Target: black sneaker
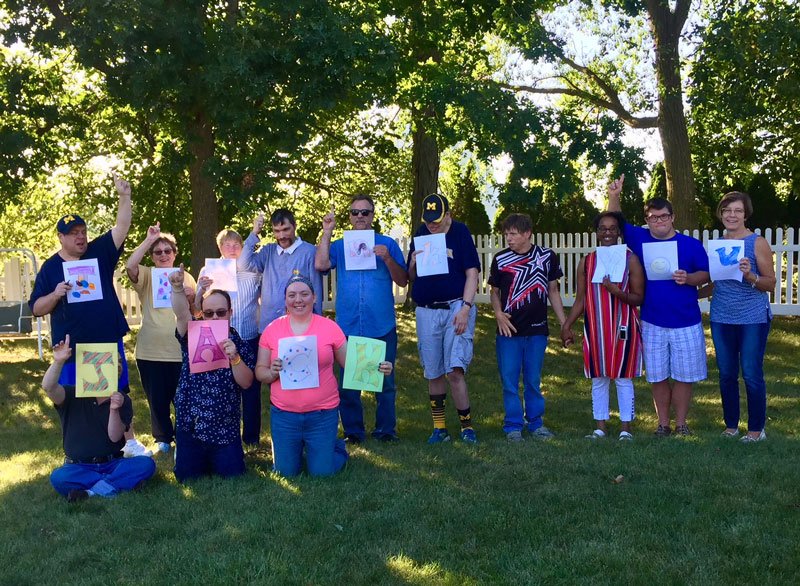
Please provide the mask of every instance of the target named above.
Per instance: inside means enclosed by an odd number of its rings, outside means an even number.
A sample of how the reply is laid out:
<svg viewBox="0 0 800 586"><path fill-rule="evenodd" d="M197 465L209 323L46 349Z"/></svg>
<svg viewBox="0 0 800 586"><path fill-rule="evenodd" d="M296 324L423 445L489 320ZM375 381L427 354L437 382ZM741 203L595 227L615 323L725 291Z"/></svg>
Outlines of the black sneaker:
<svg viewBox="0 0 800 586"><path fill-rule="evenodd" d="M344 440L346 444L357 445L363 443L363 440L356 435L355 434L351 434L346 436L345 436Z"/></svg>
<svg viewBox="0 0 800 586"><path fill-rule="evenodd" d="M79 489L73 489L68 492L67 498L68 503L74 503L89 499L91 495L90 495L88 491Z"/></svg>

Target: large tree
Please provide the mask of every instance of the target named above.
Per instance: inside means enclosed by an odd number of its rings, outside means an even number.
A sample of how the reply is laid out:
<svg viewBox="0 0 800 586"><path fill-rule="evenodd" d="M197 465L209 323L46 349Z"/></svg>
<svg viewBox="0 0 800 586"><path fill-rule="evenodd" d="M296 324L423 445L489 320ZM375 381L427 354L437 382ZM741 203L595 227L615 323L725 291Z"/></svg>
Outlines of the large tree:
<svg viewBox="0 0 800 586"><path fill-rule="evenodd" d="M123 0L113 2L8 0L3 4L11 19L4 36L17 39L45 58L59 51L68 51L97 87L104 107L119 113L118 137L112 142L122 158L134 161L144 147L148 157L135 163L134 172L166 178L152 181L154 188L168 186L189 192L191 204L192 257L197 267L199 259L216 254L213 237L221 224L219 202L247 207L265 199L278 182L290 175L287 155L310 139L318 118L338 110L357 111L373 100L373 88L392 72L392 52L379 30L381 23L368 4L356 2L331 3L297 0L238 2ZM167 193L148 194L165 208Z"/></svg>

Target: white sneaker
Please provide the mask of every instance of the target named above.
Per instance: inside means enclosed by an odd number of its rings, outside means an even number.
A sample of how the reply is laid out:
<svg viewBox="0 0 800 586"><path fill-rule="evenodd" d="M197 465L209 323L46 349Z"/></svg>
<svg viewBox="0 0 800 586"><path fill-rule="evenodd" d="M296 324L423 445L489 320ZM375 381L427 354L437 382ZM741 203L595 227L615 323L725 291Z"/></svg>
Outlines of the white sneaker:
<svg viewBox="0 0 800 586"><path fill-rule="evenodd" d="M136 439L132 439L127 441L123 449L123 454L125 458L129 458L139 456L151 457L154 453L152 451L147 449L143 444Z"/></svg>
<svg viewBox="0 0 800 586"><path fill-rule="evenodd" d="M164 452L164 453L168 452L171 448L171 444L166 442L157 442L156 447L158 452Z"/></svg>

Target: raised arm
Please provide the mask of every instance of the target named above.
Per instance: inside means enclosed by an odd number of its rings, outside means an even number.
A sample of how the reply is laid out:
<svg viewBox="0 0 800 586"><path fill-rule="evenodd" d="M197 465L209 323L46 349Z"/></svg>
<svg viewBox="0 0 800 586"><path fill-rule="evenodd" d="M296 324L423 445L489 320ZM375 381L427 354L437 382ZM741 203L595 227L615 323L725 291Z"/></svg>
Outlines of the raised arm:
<svg viewBox="0 0 800 586"><path fill-rule="evenodd" d="M188 324L191 319L191 313L189 303L184 288L184 265L181 263L179 271L170 272L169 279L172 289L172 293L171 297L173 310L176 317L176 329L178 334L182 336L186 334L188 328Z"/></svg>
<svg viewBox="0 0 800 586"><path fill-rule="evenodd" d="M65 391L62 385L58 382L63 366L70 357L72 353L70 346L69 334L67 334L64 341L62 341L53 347L53 361L46 371L42 382L42 386L49 398L56 406L62 404L65 398Z"/></svg>
<svg viewBox="0 0 800 586"><path fill-rule="evenodd" d="M112 235L116 248L119 249L123 244L130 229L132 217L131 187L129 182L119 177L114 173L114 181L115 187L119 195L119 199L116 223L112 230Z"/></svg>
<svg viewBox="0 0 800 586"><path fill-rule="evenodd" d="M335 210L332 204L331 209L329 213L324 216L322 222L323 232L319 243L316 250L314 265L316 270L320 272L324 272L330 269L332 264L330 260L330 248L333 230L336 224L335 215Z"/></svg>
<svg viewBox="0 0 800 586"><path fill-rule="evenodd" d="M133 251L126 264L126 270L129 277L133 283L138 283L139 267L144 257L149 251L153 244L160 237L160 222L157 222L155 226L150 226L146 236L142 243Z"/></svg>
<svg viewBox="0 0 800 586"><path fill-rule="evenodd" d="M621 174L619 178L613 181L608 188L608 202L607 211L614 212L621 212L620 196L622 189L625 175Z"/></svg>
<svg viewBox="0 0 800 586"><path fill-rule="evenodd" d="M263 249L256 254L255 248L259 244L260 240L259 234L263 228L264 224L264 216L260 215L254 219L253 230L244 242L241 254L237 260L237 267L244 270L248 270L254 272L262 272L265 268L261 253Z"/></svg>

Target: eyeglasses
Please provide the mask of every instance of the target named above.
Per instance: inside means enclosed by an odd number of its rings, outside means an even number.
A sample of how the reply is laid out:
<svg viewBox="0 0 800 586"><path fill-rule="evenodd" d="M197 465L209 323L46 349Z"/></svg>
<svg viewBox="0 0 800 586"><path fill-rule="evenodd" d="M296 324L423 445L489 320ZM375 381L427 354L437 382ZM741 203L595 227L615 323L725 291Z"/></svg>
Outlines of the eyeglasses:
<svg viewBox="0 0 800 586"><path fill-rule="evenodd" d="M174 250L170 248L171 249L156 249L152 251L152 255L156 256L173 254Z"/></svg>
<svg viewBox="0 0 800 586"><path fill-rule="evenodd" d="M664 223L668 221L673 215L668 213L669 214L651 215L646 216L646 221L649 223Z"/></svg>
<svg viewBox="0 0 800 586"><path fill-rule="evenodd" d="M356 217L360 214L363 218L364 217L368 216L373 213L373 210L369 209L351 209L350 212L351 216Z"/></svg>
<svg viewBox="0 0 800 586"><path fill-rule="evenodd" d="M620 229L616 226L608 227L599 226L596 231L598 233L618 233Z"/></svg>
<svg viewBox="0 0 800 586"><path fill-rule="evenodd" d="M216 310L203 310L203 316L208 319L212 319L214 317L223 318L227 316L230 310L228 309L220 309Z"/></svg>
<svg viewBox="0 0 800 586"><path fill-rule="evenodd" d="M723 208L721 211L721 214L724 215L745 216L745 210L740 208L733 208L735 209L727 208Z"/></svg>

